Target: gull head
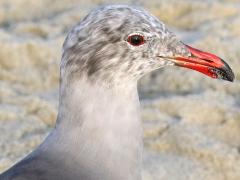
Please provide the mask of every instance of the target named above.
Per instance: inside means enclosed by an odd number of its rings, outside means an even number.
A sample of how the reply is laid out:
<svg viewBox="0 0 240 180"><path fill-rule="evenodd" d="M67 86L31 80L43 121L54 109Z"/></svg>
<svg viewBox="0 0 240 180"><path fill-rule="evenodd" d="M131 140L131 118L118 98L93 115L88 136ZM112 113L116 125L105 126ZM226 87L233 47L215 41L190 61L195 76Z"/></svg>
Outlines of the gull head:
<svg viewBox="0 0 240 180"><path fill-rule="evenodd" d="M136 81L144 75L156 69L169 65L174 65L183 67L198 71L213 78L224 79L224 80L233 81L234 75L229 65L216 55L198 50L187 45L180 41L172 32L168 30L164 24L155 17L143 9L124 5L108 5L96 9L92 11L77 24L72 29L69 33L64 43L62 60L61 65L61 78L70 78L75 79L81 77L87 78L92 81L102 81L110 83L122 83L130 81Z"/></svg>

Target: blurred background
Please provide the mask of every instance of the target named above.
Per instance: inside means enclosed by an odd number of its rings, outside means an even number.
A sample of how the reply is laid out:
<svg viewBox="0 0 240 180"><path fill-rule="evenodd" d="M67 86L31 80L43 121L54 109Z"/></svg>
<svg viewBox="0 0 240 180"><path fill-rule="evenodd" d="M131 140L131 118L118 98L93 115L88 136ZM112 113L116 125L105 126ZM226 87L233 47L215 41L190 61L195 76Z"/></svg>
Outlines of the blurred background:
<svg viewBox="0 0 240 180"><path fill-rule="evenodd" d="M139 91L142 107L142 117L144 125L144 143L145 147L144 158L143 180L240 180L240 174L240 28L240 0L135 0L115 1L93 0L0 0L0 173L8 168L42 142L54 125L57 113L59 77L59 64L61 56L61 48L65 37L70 28L92 9L98 5L113 3L132 4L142 6L167 24L169 28L184 42L201 49L217 54L229 63L236 75L236 81L232 83L212 79L199 73L176 67L169 67L155 71L142 79L139 84Z"/></svg>

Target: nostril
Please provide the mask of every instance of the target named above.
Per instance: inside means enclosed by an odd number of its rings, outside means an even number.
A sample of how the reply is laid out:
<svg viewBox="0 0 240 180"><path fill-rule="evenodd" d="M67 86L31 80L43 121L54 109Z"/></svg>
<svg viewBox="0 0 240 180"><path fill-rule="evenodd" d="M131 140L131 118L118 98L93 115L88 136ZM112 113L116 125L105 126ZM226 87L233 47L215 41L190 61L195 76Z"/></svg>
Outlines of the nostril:
<svg viewBox="0 0 240 180"><path fill-rule="evenodd" d="M203 58L200 59L208 62L210 63L214 62L213 61L209 59Z"/></svg>

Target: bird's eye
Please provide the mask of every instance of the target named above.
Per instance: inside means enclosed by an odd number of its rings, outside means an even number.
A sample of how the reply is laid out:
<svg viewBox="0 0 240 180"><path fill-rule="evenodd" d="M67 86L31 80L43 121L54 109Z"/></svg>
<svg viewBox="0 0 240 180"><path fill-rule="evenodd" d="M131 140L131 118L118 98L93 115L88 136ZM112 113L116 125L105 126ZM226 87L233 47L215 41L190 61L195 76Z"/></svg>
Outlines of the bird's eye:
<svg viewBox="0 0 240 180"><path fill-rule="evenodd" d="M136 34L128 36L127 41L129 43L134 46L139 46L145 43L145 41L143 36L138 34Z"/></svg>

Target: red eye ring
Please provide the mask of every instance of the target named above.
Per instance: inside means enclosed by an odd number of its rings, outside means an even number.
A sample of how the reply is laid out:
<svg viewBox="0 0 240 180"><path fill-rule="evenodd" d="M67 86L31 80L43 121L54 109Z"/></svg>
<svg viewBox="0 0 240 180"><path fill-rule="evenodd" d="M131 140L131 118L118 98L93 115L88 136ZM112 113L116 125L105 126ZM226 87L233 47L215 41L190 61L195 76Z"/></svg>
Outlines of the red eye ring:
<svg viewBox="0 0 240 180"><path fill-rule="evenodd" d="M128 35L127 42L134 46L139 46L145 43L144 36L138 34L134 34L129 36Z"/></svg>

